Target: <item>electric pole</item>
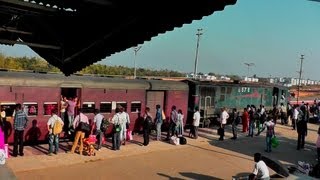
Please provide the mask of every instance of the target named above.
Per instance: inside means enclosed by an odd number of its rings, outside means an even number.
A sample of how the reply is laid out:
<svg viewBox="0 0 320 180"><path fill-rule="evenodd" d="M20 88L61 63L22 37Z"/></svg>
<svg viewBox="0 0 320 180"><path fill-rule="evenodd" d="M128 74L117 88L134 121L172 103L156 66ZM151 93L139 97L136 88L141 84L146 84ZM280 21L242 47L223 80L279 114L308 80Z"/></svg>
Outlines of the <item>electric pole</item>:
<svg viewBox="0 0 320 180"><path fill-rule="evenodd" d="M247 67L248 68L248 72L247 76L249 79L250 67L250 66L254 66L256 64L252 63L244 63Z"/></svg>
<svg viewBox="0 0 320 180"><path fill-rule="evenodd" d="M203 33L202 34L202 30L201 28L196 30L198 31L196 35L197 35L197 39L196 54L195 60L194 73L193 78L196 79L197 71L198 59L198 55L199 45L200 37Z"/></svg>
<svg viewBox="0 0 320 180"><path fill-rule="evenodd" d="M137 46L133 48L134 52L134 79L136 79L136 57L137 53L141 48L141 46Z"/></svg>
<svg viewBox="0 0 320 180"><path fill-rule="evenodd" d="M297 105L299 103L299 99L300 87L302 72L302 66L304 58L304 55L301 55L300 60L300 67L299 76L298 87L297 92L298 90L297 95Z"/></svg>

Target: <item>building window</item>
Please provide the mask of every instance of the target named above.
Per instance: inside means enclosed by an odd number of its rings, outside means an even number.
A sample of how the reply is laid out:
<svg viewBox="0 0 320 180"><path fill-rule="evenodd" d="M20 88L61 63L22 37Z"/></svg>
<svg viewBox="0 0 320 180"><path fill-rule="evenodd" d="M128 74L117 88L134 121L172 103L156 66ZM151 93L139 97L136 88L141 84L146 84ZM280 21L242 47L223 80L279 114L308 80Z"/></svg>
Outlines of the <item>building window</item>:
<svg viewBox="0 0 320 180"><path fill-rule="evenodd" d="M23 110L27 115L28 116L37 116L38 114L38 104L35 102L26 102L24 103L23 104Z"/></svg>
<svg viewBox="0 0 320 180"><path fill-rule="evenodd" d="M112 111L112 106L111 102L101 102L100 105L100 112L103 113L111 113Z"/></svg>
<svg viewBox="0 0 320 180"><path fill-rule="evenodd" d="M132 101L131 104L131 112L137 112L135 113L141 112L141 101Z"/></svg>
<svg viewBox="0 0 320 180"><path fill-rule="evenodd" d="M121 102L117 102L116 105L116 109L118 106L122 106L126 111L127 107L127 102L123 102L125 101Z"/></svg>
<svg viewBox="0 0 320 180"><path fill-rule="evenodd" d="M12 102L13 103L2 103L0 104L1 108L1 111L3 107L4 108L6 113L6 117L10 117L13 116L13 113L16 107L16 103Z"/></svg>
<svg viewBox="0 0 320 180"><path fill-rule="evenodd" d="M57 102L44 102L44 115L51 115L53 110L57 110L56 111L58 110L58 106Z"/></svg>
<svg viewBox="0 0 320 180"><path fill-rule="evenodd" d="M85 113L94 113L95 107L95 103L93 102L83 102L82 108L82 112Z"/></svg>

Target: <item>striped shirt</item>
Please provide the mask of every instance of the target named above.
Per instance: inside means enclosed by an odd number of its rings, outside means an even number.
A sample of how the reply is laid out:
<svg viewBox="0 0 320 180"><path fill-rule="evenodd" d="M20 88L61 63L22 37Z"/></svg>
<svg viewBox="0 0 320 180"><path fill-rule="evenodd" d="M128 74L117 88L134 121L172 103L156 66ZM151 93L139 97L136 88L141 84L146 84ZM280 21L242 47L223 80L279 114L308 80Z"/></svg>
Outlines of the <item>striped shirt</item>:
<svg viewBox="0 0 320 180"><path fill-rule="evenodd" d="M17 110L19 111L16 111L14 118L14 130L17 130L22 131L26 128L28 120L27 116L25 112L21 110Z"/></svg>

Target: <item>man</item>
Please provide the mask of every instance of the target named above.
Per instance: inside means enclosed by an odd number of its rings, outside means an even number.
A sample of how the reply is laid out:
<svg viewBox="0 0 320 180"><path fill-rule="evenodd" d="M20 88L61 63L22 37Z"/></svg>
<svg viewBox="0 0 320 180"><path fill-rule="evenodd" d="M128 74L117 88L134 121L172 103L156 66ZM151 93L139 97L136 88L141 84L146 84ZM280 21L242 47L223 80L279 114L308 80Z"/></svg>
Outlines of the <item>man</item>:
<svg viewBox="0 0 320 180"><path fill-rule="evenodd" d="M174 135L175 133L176 135L176 124L178 119L176 118L178 118L178 114L176 110L176 106L173 105L172 108L171 115L170 113L170 118L169 127L167 135L167 140L170 140L170 137Z"/></svg>
<svg viewBox="0 0 320 180"><path fill-rule="evenodd" d="M121 125L123 120L120 115L121 113L120 114L120 109L118 108L116 108L115 112L116 112L113 117L111 121L112 125L113 123L112 141L112 150L120 150L120 144L121 146L120 139Z"/></svg>
<svg viewBox="0 0 320 180"><path fill-rule="evenodd" d="M67 103L68 106L67 107L68 120L69 124L69 130L68 132L70 136L71 133L71 127L73 126L74 122L74 118L76 103L75 99L74 98L67 101Z"/></svg>
<svg viewBox="0 0 320 180"><path fill-rule="evenodd" d="M57 154L59 149L59 134L53 134L53 128L55 123L61 123L63 127L64 122L62 120L58 115L57 117L57 110L55 109L53 110L52 111L52 115L49 119L47 123L47 128L49 132L49 150L48 155L51 156L53 151L54 154ZM53 143L55 147L54 153L53 150Z"/></svg>
<svg viewBox="0 0 320 180"><path fill-rule="evenodd" d="M296 120L297 128L298 137L297 144L297 150L304 149L305 141L305 137L307 133L307 122L306 118L307 110L305 105L304 105L300 107L300 110L298 110L299 114L298 115L297 122Z"/></svg>
<svg viewBox="0 0 320 180"><path fill-rule="evenodd" d="M291 130L295 130L296 129L296 125L299 113L299 109L298 111L299 107L298 105L294 105L293 114L292 121L292 125L293 129Z"/></svg>
<svg viewBox="0 0 320 180"><path fill-rule="evenodd" d="M121 141L123 146L124 144L125 146L126 142L127 129L129 129L130 121L129 114L127 113L125 108L121 106L119 107L120 111L120 117L122 120L121 126L120 139L120 143Z"/></svg>
<svg viewBox="0 0 320 180"><path fill-rule="evenodd" d="M239 118L240 118L239 115L239 111L238 113L236 108L233 108L232 115L231 113L232 123L232 129L233 137L230 139L236 140L237 138L237 130L238 132L237 128L237 124L238 125L240 121Z"/></svg>
<svg viewBox="0 0 320 180"><path fill-rule="evenodd" d="M199 108L197 107L195 107L195 111L193 117L193 128L192 126L193 130L192 128L194 139L197 139L198 137L198 129L200 122L200 115Z"/></svg>
<svg viewBox="0 0 320 180"><path fill-rule="evenodd" d="M99 109L95 109L94 114L95 115L94 118L93 128L92 129L91 134L93 134L93 130L95 130L95 133L97 137L98 142L96 143L98 143L97 150L99 151L101 149L102 145L103 132L101 130L101 125L102 121L104 118L105 117L101 114L100 113Z"/></svg>
<svg viewBox="0 0 320 180"><path fill-rule="evenodd" d="M159 104L157 105L156 106L156 117L155 121L157 134L157 141L161 140L161 128L163 119L162 118L162 110Z"/></svg>
<svg viewBox="0 0 320 180"><path fill-rule="evenodd" d="M280 113L281 123L282 125L287 124L287 109L282 102L280 108Z"/></svg>
<svg viewBox="0 0 320 180"><path fill-rule="evenodd" d="M269 171L267 166L264 161L261 160L261 154L259 153L255 153L254 156L254 161L256 162L254 168L253 172L250 176L249 179L252 180L258 179L265 180L270 180Z"/></svg>
<svg viewBox="0 0 320 180"><path fill-rule="evenodd" d="M225 126L227 123L227 119L229 118L229 114L226 112L226 108L224 106L221 110L222 112L220 117L221 121L220 123L220 127L222 130L220 134L220 136L219 140L222 141L224 140L224 130Z"/></svg>
<svg viewBox="0 0 320 180"><path fill-rule="evenodd" d="M265 128L267 128L266 137L266 149L265 151L269 153L271 152L271 144L272 146L271 140L274 135L275 137L275 133L274 128L275 124L273 122L271 117L268 117L266 122L264 122L262 131L260 132L264 131Z"/></svg>
<svg viewBox="0 0 320 180"><path fill-rule="evenodd" d="M24 156L23 149L23 143L24 131L27 126L28 119L26 114L22 109L21 104L18 103L16 106L16 111L14 117L14 142L13 155L15 158L18 154L18 143L19 145L19 154L20 156Z"/></svg>
<svg viewBox="0 0 320 180"><path fill-rule="evenodd" d="M73 127L76 131L76 133L73 144L71 151L71 153L74 153L76 148L77 148L78 143L80 143L79 150L79 154L82 155L83 149L83 140L85 136L85 132L81 129L80 128L80 122L83 123L89 124L89 121L87 116L83 114L81 109L79 109L77 113L79 114L75 117L73 124Z"/></svg>
<svg viewBox="0 0 320 180"><path fill-rule="evenodd" d="M145 112L144 118L143 129L143 135L144 141L143 145L146 146L149 144L149 138L150 130L152 122L152 117L150 113L150 108L148 107L146 107Z"/></svg>

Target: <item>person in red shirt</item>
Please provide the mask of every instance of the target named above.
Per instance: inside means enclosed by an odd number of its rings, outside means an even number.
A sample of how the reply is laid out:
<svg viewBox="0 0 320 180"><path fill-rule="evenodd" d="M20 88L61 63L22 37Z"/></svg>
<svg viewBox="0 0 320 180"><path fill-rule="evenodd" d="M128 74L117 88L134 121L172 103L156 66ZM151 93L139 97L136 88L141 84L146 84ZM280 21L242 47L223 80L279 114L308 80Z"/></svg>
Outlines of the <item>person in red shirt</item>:
<svg viewBox="0 0 320 180"><path fill-rule="evenodd" d="M243 131L241 132L247 132L248 130L249 116L247 109L248 108L244 108L244 113L243 111L242 119Z"/></svg>

